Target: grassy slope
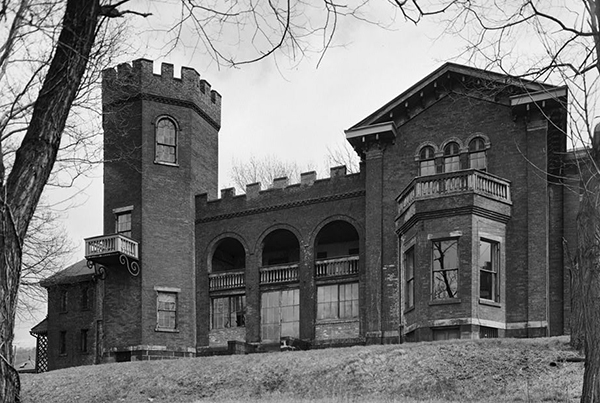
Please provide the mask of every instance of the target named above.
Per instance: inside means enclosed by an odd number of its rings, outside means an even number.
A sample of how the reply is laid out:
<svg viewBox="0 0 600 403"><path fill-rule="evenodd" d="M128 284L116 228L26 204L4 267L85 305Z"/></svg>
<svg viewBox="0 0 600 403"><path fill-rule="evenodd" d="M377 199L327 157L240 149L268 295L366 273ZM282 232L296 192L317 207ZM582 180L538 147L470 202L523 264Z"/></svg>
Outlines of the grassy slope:
<svg viewBox="0 0 600 403"><path fill-rule="evenodd" d="M122 402L275 401L291 402L310 401L328 402L365 401L490 401L576 401L580 395L583 363L564 362L564 358L577 356L567 345L567 337L527 340L497 339L360 347L294 352L113 364L72 368L42 374L22 375L22 402Z"/></svg>

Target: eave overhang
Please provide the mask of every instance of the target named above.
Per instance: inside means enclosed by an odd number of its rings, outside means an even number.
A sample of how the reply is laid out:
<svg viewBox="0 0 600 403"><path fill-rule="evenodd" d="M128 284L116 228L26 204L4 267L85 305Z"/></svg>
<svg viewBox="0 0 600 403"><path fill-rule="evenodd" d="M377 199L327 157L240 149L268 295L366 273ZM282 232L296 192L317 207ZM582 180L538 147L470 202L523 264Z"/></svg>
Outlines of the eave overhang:
<svg viewBox="0 0 600 403"><path fill-rule="evenodd" d="M552 94L557 91L561 93L565 88L547 84L521 79L498 73L452 63L446 63L439 68L415 84L395 98L350 128L347 132L391 120L398 121L407 120L397 116L399 114L409 119L421 110L432 104L432 100L439 99L449 92L462 91L472 91L473 95L483 97L490 100L508 105L512 101L510 96L518 91L519 95L515 95L515 102L523 102L524 98L536 93L536 98L542 94ZM476 94L478 87L480 94Z"/></svg>
<svg viewBox="0 0 600 403"><path fill-rule="evenodd" d="M353 147L354 149L358 151L362 149L366 146L375 143L394 143L397 136L397 128L394 122L390 121L361 127L353 128L344 131L347 139Z"/></svg>

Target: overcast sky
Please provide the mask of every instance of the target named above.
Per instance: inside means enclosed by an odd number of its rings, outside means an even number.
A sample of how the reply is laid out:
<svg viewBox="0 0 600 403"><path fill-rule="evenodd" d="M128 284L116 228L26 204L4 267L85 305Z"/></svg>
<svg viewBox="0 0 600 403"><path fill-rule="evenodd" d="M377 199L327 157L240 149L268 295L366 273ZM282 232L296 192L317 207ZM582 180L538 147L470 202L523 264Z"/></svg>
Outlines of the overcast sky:
<svg viewBox="0 0 600 403"><path fill-rule="evenodd" d="M328 147L335 148L344 141L344 131L377 109L448 60L453 60L460 52L461 43L450 36L437 39L440 33L436 25L426 22L415 26L410 23L398 21L394 30L386 30L373 26L356 23L348 24L340 33L337 44L344 46L330 48L317 69L318 56L304 58L297 66L281 57L267 60L240 68L220 68L203 52L192 52L177 49L165 59L160 51L146 49L130 55L129 59L144 58L173 63L177 71L183 65L195 68L222 96L222 126L219 136L219 188L230 186L229 174L233 160L245 161L251 156L275 155L283 160L296 162L302 167L319 168L323 171ZM85 190L77 199L79 206L64 213L64 226L78 248L70 262L84 259L84 238L102 234L102 170L97 168L92 177L81 180L76 186ZM28 334L29 329L47 313L44 306L34 320L17 324L15 345L23 347L33 346L36 340ZM160 65L155 63L155 71L159 71Z"/></svg>

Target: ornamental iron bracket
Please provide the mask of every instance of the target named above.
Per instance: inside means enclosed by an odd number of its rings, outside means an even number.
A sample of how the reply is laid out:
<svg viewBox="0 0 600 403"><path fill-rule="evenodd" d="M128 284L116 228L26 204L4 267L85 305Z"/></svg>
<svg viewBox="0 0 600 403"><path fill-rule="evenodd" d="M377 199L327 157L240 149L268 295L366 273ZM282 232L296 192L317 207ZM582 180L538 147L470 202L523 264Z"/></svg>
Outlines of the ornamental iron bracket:
<svg viewBox="0 0 600 403"><path fill-rule="evenodd" d="M141 269L139 264L137 260L132 259L124 254L119 254L118 259L120 265L126 267L131 276L136 277L139 275ZM96 280L104 280L107 274L107 270L106 266L102 264L91 259L87 259L87 267L94 270L93 279Z"/></svg>
<svg viewBox="0 0 600 403"><path fill-rule="evenodd" d="M106 276L106 267L91 260L87 260L87 267L94 270L94 275L93 273L92 277L94 281L101 280L105 280Z"/></svg>

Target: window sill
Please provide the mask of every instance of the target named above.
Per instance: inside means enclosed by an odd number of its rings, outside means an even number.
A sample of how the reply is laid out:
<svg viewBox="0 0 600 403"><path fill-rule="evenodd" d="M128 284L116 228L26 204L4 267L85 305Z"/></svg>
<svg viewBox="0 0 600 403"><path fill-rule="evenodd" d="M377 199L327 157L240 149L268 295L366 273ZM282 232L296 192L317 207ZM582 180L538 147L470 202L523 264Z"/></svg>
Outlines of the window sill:
<svg viewBox="0 0 600 403"><path fill-rule="evenodd" d="M461 299L457 298L453 299L451 299L437 300L429 301L429 305L432 306L440 305L453 304L460 304L462 303Z"/></svg>
<svg viewBox="0 0 600 403"><path fill-rule="evenodd" d="M480 298L479 301L480 304L489 306L501 308L501 304L498 302L492 300L484 299Z"/></svg>
<svg viewBox="0 0 600 403"><path fill-rule="evenodd" d="M318 319L316 320L316 324L321 325L338 324L345 323L351 323L358 322L360 318L349 318L345 319Z"/></svg>
<svg viewBox="0 0 600 403"><path fill-rule="evenodd" d="M177 329L160 328L156 327L158 328L155 328L155 332L160 332L173 333L177 333L181 332Z"/></svg>
<svg viewBox="0 0 600 403"><path fill-rule="evenodd" d="M169 166L174 167L179 167L179 164L177 163L173 163L161 161L154 160L154 164L161 165Z"/></svg>
<svg viewBox="0 0 600 403"><path fill-rule="evenodd" d="M405 314L409 313L415 310L415 306L414 305L409 308L407 308L404 310L404 314Z"/></svg>

